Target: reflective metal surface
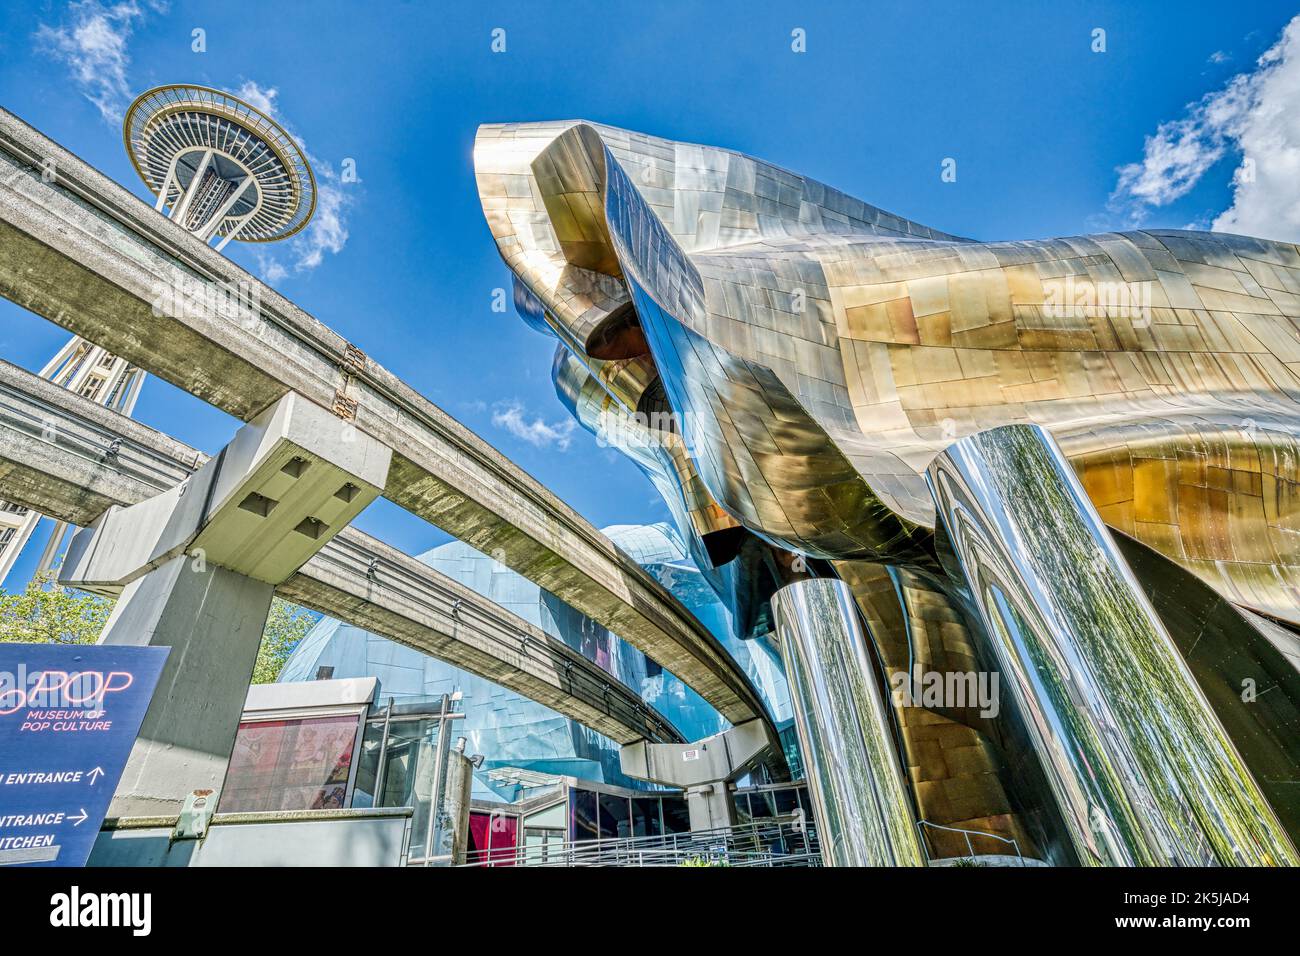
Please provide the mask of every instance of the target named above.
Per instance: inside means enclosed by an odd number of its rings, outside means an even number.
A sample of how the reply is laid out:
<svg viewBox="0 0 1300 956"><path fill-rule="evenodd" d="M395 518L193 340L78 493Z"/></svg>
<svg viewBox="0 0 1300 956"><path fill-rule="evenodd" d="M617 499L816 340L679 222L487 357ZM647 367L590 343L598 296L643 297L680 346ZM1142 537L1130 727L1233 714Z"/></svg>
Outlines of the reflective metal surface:
<svg viewBox="0 0 1300 956"><path fill-rule="evenodd" d="M1300 766L1300 672L1293 654L1300 648L1300 635L1276 622L1236 607L1188 572L1150 548L1125 535L1113 532L1113 537L1239 753L1294 843L1300 838L1300 796L1296 768Z"/></svg>
<svg viewBox="0 0 1300 956"><path fill-rule="evenodd" d="M775 595L773 602L811 798L813 802L826 866L922 866L926 858L917 834L915 815L893 741L889 713L883 700L868 644L849 587L837 579L810 579L790 584Z"/></svg>
<svg viewBox="0 0 1300 956"><path fill-rule="evenodd" d="M981 719L944 707L900 711L903 758L925 813L1024 840L1055 862L1081 855L1090 863L1290 860L1294 853L1238 755L1269 753L1269 794L1276 801L1300 783L1300 764L1285 746L1255 744L1252 734L1284 734L1285 718L1226 720L1226 736L1122 561L1115 563L1103 521L1204 582L1223 602L1300 625L1300 248L1292 244L1205 232L1153 230L988 244L950 235L881 210L804 176L742 154L579 121L481 126L475 146L475 173L488 226L514 278L516 303L526 323L557 338L556 388L584 426L603 436L619 421L617 446L636 460L665 498L689 550L733 614L737 637L763 636L772 626L771 594L807 571L846 579L888 669L928 645L934 667L970 671L972 648L1010 640L986 625L1042 630L1044 615L1093 590L1107 599L1095 609L1073 606L1066 631L1075 655L1061 673L1106 675L1101 710L1073 687L1025 685L1024 696L1066 724ZM1037 579L1025 609L983 603L976 611L936 562L936 506L926 482L926 469L951 443L1005 425L1042 427L1074 475L1057 477L1042 528L1072 528L1086 517L1104 566L1085 581L1058 574ZM1027 530L992 524L982 551L1019 583ZM1033 777L1036 797L1026 809L1002 783ZM893 582L895 611L874 599L883 574ZM1013 489L980 485L1001 514ZM1153 710L1155 701L1177 701L1177 719Z"/></svg>
<svg viewBox="0 0 1300 956"><path fill-rule="evenodd" d="M1205 232L1158 230L988 244L963 240L886 212L806 177L729 150L676 142L596 124L571 122L483 125L474 148L476 173L485 215L504 260L537 303L530 320L549 329L592 373L613 340L654 368L701 482L722 510L759 535L798 552L829 557L906 559L935 514L921 474L933 456L955 439L1006 422L1036 423L1052 431L1105 520L1192 571L1230 600L1300 624L1300 344L1300 250L1293 244ZM601 379L617 402L636 401L607 376ZM641 335L610 334L626 327L631 300Z"/></svg>
<svg viewBox="0 0 1300 956"><path fill-rule="evenodd" d="M1067 462L1044 429L1019 425L1001 427L959 440L933 462L927 475L962 576L987 629L1007 687L1025 717L1081 861L1086 865L1293 865L1300 860Z"/></svg>
<svg viewBox="0 0 1300 956"><path fill-rule="evenodd" d="M1070 862L1054 850L1059 842L1043 832L1042 815L1051 812L1051 799L1019 734L1013 739L999 705L997 715L982 710L976 695L963 694L961 700L926 700L918 679L928 675L980 676L989 674L980 626L945 588L952 589L946 580L895 566L859 561L835 561L835 570L853 593L890 689L889 699L900 738L900 756L921 816L929 824L922 831L933 859L959 857L965 852L968 829L988 836L974 838L977 851L1003 853L1009 839L1029 856L1058 863ZM898 693L912 674L912 695ZM1002 695L992 692L995 706Z"/></svg>

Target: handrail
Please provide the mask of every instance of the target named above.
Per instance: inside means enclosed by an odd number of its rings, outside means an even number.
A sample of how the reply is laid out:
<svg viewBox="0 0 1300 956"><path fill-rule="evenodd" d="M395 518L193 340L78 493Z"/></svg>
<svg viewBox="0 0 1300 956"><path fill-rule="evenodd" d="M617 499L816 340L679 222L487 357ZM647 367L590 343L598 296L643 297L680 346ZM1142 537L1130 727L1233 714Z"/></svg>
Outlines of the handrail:
<svg viewBox="0 0 1300 956"><path fill-rule="evenodd" d="M963 834L968 848L968 857L973 860L976 855L970 840L971 835L987 837L1009 844L1013 847L1020 866L1024 866L1024 857L1020 850L1018 843L1014 838L1004 837L991 832L953 827L936 824L924 819L916 821L921 832L923 845L927 846L927 857L929 857L928 845L925 840L925 827Z"/></svg>
<svg viewBox="0 0 1300 956"><path fill-rule="evenodd" d="M571 841L556 845L520 846L471 852L465 866L675 866L697 861L710 865L743 866L819 866L821 862L816 834L810 822L774 818L769 821L747 823L730 828L636 837L624 837Z"/></svg>

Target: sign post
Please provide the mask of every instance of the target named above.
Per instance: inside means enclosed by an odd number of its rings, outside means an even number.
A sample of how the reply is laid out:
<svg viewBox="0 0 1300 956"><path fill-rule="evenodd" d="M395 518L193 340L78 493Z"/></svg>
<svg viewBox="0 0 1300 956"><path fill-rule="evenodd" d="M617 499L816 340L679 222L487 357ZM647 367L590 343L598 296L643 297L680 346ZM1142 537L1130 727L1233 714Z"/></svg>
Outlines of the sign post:
<svg viewBox="0 0 1300 956"><path fill-rule="evenodd" d="M148 707L170 647L96 645L0 644L0 865L85 866Z"/></svg>

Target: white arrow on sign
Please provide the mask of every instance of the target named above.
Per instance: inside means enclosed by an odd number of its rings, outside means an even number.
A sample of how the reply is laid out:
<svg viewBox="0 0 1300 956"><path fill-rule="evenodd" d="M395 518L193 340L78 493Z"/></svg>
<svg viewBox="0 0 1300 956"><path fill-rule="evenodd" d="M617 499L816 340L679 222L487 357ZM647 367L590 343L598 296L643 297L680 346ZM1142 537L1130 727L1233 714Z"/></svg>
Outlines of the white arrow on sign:
<svg viewBox="0 0 1300 956"><path fill-rule="evenodd" d="M88 773L90 780L90 784L93 786L97 781L97 779L105 774L105 772L102 768L98 766Z"/></svg>
<svg viewBox="0 0 1300 956"><path fill-rule="evenodd" d="M79 826L89 817L85 810L81 808L79 817L74 817L70 816L69 819L73 820L75 826Z"/></svg>

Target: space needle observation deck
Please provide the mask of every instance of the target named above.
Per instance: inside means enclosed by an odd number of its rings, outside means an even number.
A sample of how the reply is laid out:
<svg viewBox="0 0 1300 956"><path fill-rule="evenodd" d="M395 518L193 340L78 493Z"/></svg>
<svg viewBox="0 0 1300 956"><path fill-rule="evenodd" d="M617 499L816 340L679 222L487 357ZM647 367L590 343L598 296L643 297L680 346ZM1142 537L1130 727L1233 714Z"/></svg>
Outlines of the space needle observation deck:
<svg viewBox="0 0 1300 956"><path fill-rule="evenodd" d="M144 92L131 104L124 121L124 141L133 166L157 199L154 207L206 242L219 238L218 251L233 239L248 242L266 242L290 237L305 227L315 211L316 189L314 174L302 150L280 125L241 99L215 89L191 85L167 85Z"/></svg>

